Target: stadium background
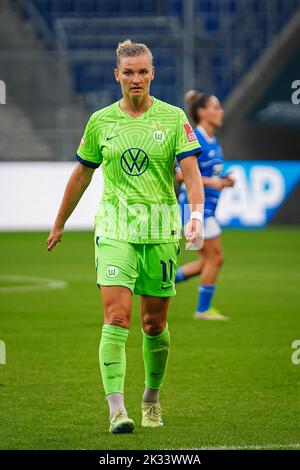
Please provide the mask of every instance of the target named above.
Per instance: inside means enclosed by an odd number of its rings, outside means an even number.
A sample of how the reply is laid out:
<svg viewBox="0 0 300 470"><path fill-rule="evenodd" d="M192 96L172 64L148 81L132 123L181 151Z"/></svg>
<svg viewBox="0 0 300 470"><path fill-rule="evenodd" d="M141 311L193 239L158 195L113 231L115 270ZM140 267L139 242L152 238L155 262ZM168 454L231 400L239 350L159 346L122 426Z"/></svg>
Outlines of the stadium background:
<svg viewBox="0 0 300 470"><path fill-rule="evenodd" d="M132 0L0 0L0 250L0 395L0 448L165 448L239 447L248 448L300 448L299 409L300 365L292 358L294 341L300 339L299 255L300 137L300 0ZM225 121L220 136L228 166L235 172L237 183L234 190L223 193L219 215L223 226L226 261L219 283L217 302L232 319L225 325L197 325L192 321L197 279L178 287L178 295L172 304L170 323L173 333L172 354L162 399L166 410L166 427L157 435L139 429L133 437L115 440L106 434L106 405L103 400L97 362L97 345L100 330L101 308L94 282L92 222L102 187L101 171L96 172L92 183L67 225L63 243L51 255L45 252L45 240L54 218L88 115L120 97L119 89L112 76L116 44L127 37L148 44L153 51L157 72L151 94L182 107L184 91L193 88L216 94L225 106ZM133 327L128 348L128 402L138 423L138 404L143 384L137 302L135 303ZM191 339L186 345L181 335L183 331ZM193 258L191 254L184 253L182 261Z"/></svg>

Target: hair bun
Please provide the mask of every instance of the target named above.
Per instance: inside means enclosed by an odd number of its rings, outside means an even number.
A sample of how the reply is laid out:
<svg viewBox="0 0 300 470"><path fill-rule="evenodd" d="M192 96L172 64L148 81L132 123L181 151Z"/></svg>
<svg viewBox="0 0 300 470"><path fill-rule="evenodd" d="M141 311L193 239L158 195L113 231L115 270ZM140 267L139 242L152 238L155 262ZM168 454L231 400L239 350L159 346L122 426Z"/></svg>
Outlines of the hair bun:
<svg viewBox="0 0 300 470"><path fill-rule="evenodd" d="M148 56L152 59L150 60L153 61L153 56L151 51L145 44L141 43L136 43L130 40L131 39L127 39L122 42L119 43L117 49L116 48L117 63L117 67L120 63L120 59L123 57L134 57L145 54L150 55Z"/></svg>

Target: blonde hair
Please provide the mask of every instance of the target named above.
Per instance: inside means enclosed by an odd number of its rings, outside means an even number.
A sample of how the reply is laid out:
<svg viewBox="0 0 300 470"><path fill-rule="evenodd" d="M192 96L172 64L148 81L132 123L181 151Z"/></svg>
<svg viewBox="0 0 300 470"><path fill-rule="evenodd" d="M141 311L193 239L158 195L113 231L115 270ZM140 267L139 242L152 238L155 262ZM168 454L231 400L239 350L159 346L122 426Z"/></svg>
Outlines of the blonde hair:
<svg viewBox="0 0 300 470"><path fill-rule="evenodd" d="M153 61L153 56L151 51L145 44L132 42L129 38L124 41L119 43L117 48L116 50L117 62L117 66L121 65L120 64L120 61L122 57L135 57L140 55L147 54L149 55L152 61Z"/></svg>

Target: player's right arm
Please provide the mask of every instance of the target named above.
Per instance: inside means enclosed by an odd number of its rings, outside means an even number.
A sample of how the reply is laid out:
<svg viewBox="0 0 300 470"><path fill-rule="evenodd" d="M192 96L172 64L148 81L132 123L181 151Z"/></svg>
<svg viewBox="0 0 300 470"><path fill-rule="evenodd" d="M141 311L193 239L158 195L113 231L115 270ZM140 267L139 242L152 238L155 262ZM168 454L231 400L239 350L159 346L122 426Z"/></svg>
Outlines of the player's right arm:
<svg viewBox="0 0 300 470"><path fill-rule="evenodd" d="M78 162L69 179L64 194L55 222L47 240L47 248L49 252L54 248L57 243L61 241L64 225L76 207L92 178L95 169L99 167L102 161L102 156L99 147L96 124L98 123L95 118L97 114L95 112L89 120L77 151L76 158Z"/></svg>
<svg viewBox="0 0 300 470"><path fill-rule="evenodd" d="M92 178L95 169L86 166L80 163L78 163L75 167L68 181L60 207L54 224L47 240L47 248L49 252L54 248L57 243L61 241L64 228L66 222L76 207L84 192L88 186Z"/></svg>

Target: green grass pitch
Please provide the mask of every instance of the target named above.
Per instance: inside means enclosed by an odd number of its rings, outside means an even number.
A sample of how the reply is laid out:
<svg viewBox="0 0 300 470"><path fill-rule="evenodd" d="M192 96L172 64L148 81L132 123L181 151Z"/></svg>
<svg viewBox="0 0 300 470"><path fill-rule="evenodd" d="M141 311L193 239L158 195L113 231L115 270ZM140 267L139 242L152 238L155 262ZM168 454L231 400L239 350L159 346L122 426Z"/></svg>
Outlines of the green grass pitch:
<svg viewBox="0 0 300 470"><path fill-rule="evenodd" d="M134 435L109 435L108 430L108 415L101 382L98 363L98 349L102 320L100 296L95 283L92 233L66 232L62 242L49 254L45 248L46 233L1 233L0 238L0 339L6 343L6 365L0 365L0 449L180 449L213 447L238 448L300 448L300 366L291 362L293 340L300 339L300 228L275 228L259 231L224 231L225 264L220 277L214 304L231 317L229 322L196 322L193 318L198 280L194 279L177 286L177 297L172 300L169 316L171 336L171 350L167 373L161 394L165 425L162 429L146 430L140 427L140 404L143 388L143 370L138 297L134 302L132 325L127 345L126 403L130 416L137 422ZM15 287L33 284L31 279L7 278L12 275L60 280L67 282L67 288L19 291ZM182 250L181 262L192 259L196 254Z"/></svg>

